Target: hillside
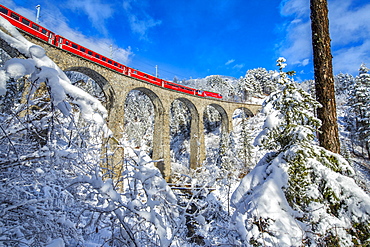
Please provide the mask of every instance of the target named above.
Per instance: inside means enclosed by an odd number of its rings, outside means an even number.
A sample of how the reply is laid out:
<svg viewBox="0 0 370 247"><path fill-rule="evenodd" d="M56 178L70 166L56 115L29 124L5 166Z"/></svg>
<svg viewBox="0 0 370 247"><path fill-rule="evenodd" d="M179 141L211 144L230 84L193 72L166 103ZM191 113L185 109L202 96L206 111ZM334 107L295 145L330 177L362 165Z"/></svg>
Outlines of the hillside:
<svg viewBox="0 0 370 247"><path fill-rule="evenodd" d="M107 145L103 138L113 138L105 123L107 112L100 102L102 96L94 82L80 74L64 73L45 54L43 49L26 41L14 28L7 33L0 31L1 38L18 47L27 59L11 59L1 49L0 88L1 101L0 170L0 243L5 246L253 246L342 246L368 245L370 236L370 218L369 171L361 165L369 163L362 131L367 125L355 126L349 125L357 115L352 111L360 104L347 104L348 91L342 90L338 96L338 110L340 118L343 156L331 153L316 145L315 132L320 123L314 116L314 109L319 106L314 99L281 70L277 72L260 68L247 71L246 76L238 79L216 76L184 82L197 88L221 92L226 99L247 102L266 99L264 111L253 117L247 117L243 111L236 111L233 118L234 128L233 133L220 133L220 113L212 106L207 109L205 123L207 158L202 167L192 171L188 165L189 111L179 102L174 102L171 113L173 180L170 184L166 182L150 157L153 126L152 106L148 96L133 91L127 100L125 135L121 140L117 136L118 148ZM337 76L337 87L357 92L366 85L367 71L349 81ZM109 157L118 152L122 158L113 163ZM359 87L345 87L346 83L351 85L356 83ZM358 122L366 123L366 118L360 118ZM352 100L357 95L351 92Z"/></svg>

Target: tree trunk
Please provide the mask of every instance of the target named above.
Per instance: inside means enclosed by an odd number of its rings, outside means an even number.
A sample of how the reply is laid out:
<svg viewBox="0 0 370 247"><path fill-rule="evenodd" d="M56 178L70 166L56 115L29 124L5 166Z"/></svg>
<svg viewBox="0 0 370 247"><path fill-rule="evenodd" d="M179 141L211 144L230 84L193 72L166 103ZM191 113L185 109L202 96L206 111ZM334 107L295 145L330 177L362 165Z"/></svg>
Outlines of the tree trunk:
<svg viewBox="0 0 370 247"><path fill-rule="evenodd" d="M311 16L312 38L314 65L315 84L316 92L316 98L323 106L317 110L318 117L322 122L322 124L319 135L319 139L320 145L326 149L336 153L340 153L340 145L338 131L336 108L334 82L332 67L332 59L330 41L328 13L327 0L310 0Z"/></svg>

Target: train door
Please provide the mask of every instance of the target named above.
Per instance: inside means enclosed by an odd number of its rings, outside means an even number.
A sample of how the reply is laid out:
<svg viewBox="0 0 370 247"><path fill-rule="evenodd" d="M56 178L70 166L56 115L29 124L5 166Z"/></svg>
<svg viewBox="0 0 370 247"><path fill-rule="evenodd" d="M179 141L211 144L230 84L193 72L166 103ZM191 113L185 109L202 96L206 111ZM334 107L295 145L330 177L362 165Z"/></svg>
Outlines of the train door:
<svg viewBox="0 0 370 247"><path fill-rule="evenodd" d="M49 33L48 37L49 35L48 43L55 45L56 45L56 42L54 34L55 33L49 32Z"/></svg>

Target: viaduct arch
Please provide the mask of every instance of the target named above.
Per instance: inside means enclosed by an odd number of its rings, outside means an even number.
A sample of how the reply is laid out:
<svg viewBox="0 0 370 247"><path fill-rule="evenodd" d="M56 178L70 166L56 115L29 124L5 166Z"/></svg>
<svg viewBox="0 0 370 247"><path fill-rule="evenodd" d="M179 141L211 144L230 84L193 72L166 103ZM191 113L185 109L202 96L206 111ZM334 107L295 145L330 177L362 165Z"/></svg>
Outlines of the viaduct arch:
<svg viewBox="0 0 370 247"><path fill-rule="evenodd" d="M187 106L191 114L190 135L190 167L195 168L200 165L205 158L204 126L203 117L207 106L212 106L220 113L222 121L221 131L230 132L232 129L232 117L235 110L241 108L246 112L248 116L252 116L260 110L261 105L239 103L222 101L214 98L204 98L167 89L136 79L127 76L56 47L36 38L23 33L26 38L32 42L43 47L50 58L64 71L75 71L86 75L94 80L101 88L107 101L103 103L108 111L108 126L112 131L116 139L120 139L121 135L120 131L124 126L124 107L126 98L131 90L138 90L146 94L152 101L154 108L154 114L153 157L154 160L162 160L156 164L166 179L170 181L171 170L170 147L170 111L171 105L174 100L179 100ZM19 52L10 48L4 41L0 39L0 46L12 57L20 56Z"/></svg>

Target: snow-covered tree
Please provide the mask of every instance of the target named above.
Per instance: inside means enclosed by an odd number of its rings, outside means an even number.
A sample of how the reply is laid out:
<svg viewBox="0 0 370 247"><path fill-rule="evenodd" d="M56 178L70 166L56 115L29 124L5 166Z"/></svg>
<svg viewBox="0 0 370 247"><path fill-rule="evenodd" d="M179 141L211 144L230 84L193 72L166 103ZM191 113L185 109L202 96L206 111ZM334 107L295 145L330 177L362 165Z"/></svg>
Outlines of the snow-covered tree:
<svg viewBox="0 0 370 247"><path fill-rule="evenodd" d="M348 100L349 110L347 114L347 118L350 125L349 129L352 133L354 140L360 142L361 146L365 147L367 151L369 158L370 156L370 112L369 108L370 100L370 74L368 73L369 69L362 63L359 70L359 75L355 79L355 84L354 84ZM354 122L351 123L351 120L355 120Z"/></svg>
<svg viewBox="0 0 370 247"><path fill-rule="evenodd" d="M263 92L262 86L260 81L257 79L253 73L253 70L248 70L244 79L244 83L249 85L248 87L252 88L253 95L257 96L261 96Z"/></svg>
<svg viewBox="0 0 370 247"><path fill-rule="evenodd" d="M251 96L255 96L260 97L264 94L270 94L276 90L276 83L273 76L276 72L272 71L268 71L263 68L254 69L248 70L244 78L241 78L238 82L238 91L243 101L249 100Z"/></svg>
<svg viewBox="0 0 370 247"><path fill-rule="evenodd" d="M15 100L7 105L8 109L2 108L0 112L0 150L0 246L89 246L93 245L126 246L169 246L180 233L184 218L178 214L177 200L153 162L144 152L130 149L121 143L120 151L124 150L123 159L118 181L107 178L106 174L114 172L106 167L100 167L103 144L103 137L108 138L111 134L104 121L107 111L97 99L71 83L67 76L45 55L45 50L29 42L9 23L0 17L0 38L15 47L26 59L13 58L6 61L0 69L0 94L4 103L6 97L15 96ZM111 155L114 150L107 150L104 156Z"/></svg>
<svg viewBox="0 0 370 247"><path fill-rule="evenodd" d="M252 134L251 126L247 124L247 122L245 114L244 113L242 117L240 137L241 137L241 143L240 148L238 153L239 159L243 161L245 169L246 168L247 169L253 166L254 165L253 158Z"/></svg>
<svg viewBox="0 0 370 247"><path fill-rule="evenodd" d="M137 147L147 151L147 153L151 155L153 146L152 148L154 125L154 107L152 102L148 96L144 93L138 90L132 90L127 96L125 104L125 116L124 114L125 123L124 134L126 139L130 142L133 147Z"/></svg>
<svg viewBox="0 0 370 247"><path fill-rule="evenodd" d="M314 80L306 80L302 82L299 85L304 91L312 95L315 95L315 84Z"/></svg>
<svg viewBox="0 0 370 247"><path fill-rule="evenodd" d="M262 146L270 151L242 181L234 193L231 202L236 210L233 217L237 228L246 245L259 246L344 246L365 245L369 244L370 230L370 196L357 185L352 177L353 170L344 158L317 145L315 141L315 133L320 124L313 111L319 104L308 94L299 89L295 83L282 70L285 66L285 59L281 58L277 61L280 68L280 82L283 88L269 97L264 105L269 114L265 121L264 129L256 139L256 143Z"/></svg>
<svg viewBox="0 0 370 247"><path fill-rule="evenodd" d="M170 145L171 149L171 160L174 162L183 164L185 167L189 168L190 146L189 141L190 143L190 130L191 114L188 108L184 103L179 100L175 100L172 104L170 112L170 129L171 141Z"/></svg>
<svg viewBox="0 0 370 247"><path fill-rule="evenodd" d="M275 72L273 71L268 71L264 68L258 68L256 69L249 70L248 69L247 74L252 76L256 82L257 83L259 84L261 88L263 93L268 95L275 91L276 90L276 86L272 76Z"/></svg>
<svg viewBox="0 0 370 247"><path fill-rule="evenodd" d="M334 77L334 79L336 95L347 94L348 94L352 87L354 83L355 79L351 74L345 73L347 74L340 73Z"/></svg>
<svg viewBox="0 0 370 247"><path fill-rule="evenodd" d="M223 79L221 76L217 75L214 75L206 77L206 87L209 88L210 91L216 92L222 94L226 99L230 97L230 93L233 91L232 87L228 82L228 81Z"/></svg>
<svg viewBox="0 0 370 247"><path fill-rule="evenodd" d="M260 95L261 91L260 87L258 87L258 85L254 85L254 79L251 75L247 74L246 75L245 77L241 77L238 81L237 88L237 93L240 98L242 102L246 102L250 101L251 97L255 95Z"/></svg>

